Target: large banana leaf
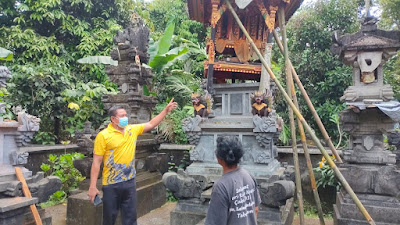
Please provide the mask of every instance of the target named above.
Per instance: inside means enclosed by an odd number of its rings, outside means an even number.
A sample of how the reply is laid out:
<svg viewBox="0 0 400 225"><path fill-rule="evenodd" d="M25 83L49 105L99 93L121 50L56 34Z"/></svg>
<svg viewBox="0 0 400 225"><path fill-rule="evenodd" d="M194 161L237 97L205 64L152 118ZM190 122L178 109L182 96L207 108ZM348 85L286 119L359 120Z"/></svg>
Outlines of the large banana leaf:
<svg viewBox="0 0 400 225"><path fill-rule="evenodd" d="M77 60L78 63L85 64L104 64L116 66L118 65L118 61L112 60L113 59L109 56L89 56Z"/></svg>
<svg viewBox="0 0 400 225"><path fill-rule="evenodd" d="M163 35L158 41L154 42L154 40L150 39L149 47L148 52L150 56L149 63L150 64L157 55L161 55L166 53L168 52L170 47L171 47L172 40L175 27L175 23L174 20L170 20L168 23Z"/></svg>
<svg viewBox="0 0 400 225"><path fill-rule="evenodd" d="M13 58L13 53L10 51L4 48L1 48L0 46L0 60L11 61Z"/></svg>
<svg viewBox="0 0 400 225"><path fill-rule="evenodd" d="M164 54L168 52L171 45L173 35L175 28L175 24L174 20L170 20L167 26L163 35L160 39L158 47L158 51L157 54L159 55Z"/></svg>
<svg viewBox="0 0 400 225"><path fill-rule="evenodd" d="M177 60L181 60L181 56L185 54L189 51L187 47L183 46L179 46L172 49L166 53L161 55L156 55L153 59L149 64L149 65L155 72L159 72L166 68L167 68L174 64Z"/></svg>

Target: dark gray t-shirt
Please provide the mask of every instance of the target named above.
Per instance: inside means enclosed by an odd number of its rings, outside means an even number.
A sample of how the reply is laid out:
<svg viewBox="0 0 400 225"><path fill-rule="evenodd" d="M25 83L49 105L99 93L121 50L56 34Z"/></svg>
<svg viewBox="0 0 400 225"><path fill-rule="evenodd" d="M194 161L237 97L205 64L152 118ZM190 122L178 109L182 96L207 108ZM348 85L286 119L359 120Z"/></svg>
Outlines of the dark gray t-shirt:
<svg viewBox="0 0 400 225"><path fill-rule="evenodd" d="M255 209L261 202L255 179L245 170L240 168L239 169L226 173L214 184L206 220L205 225L256 225Z"/></svg>

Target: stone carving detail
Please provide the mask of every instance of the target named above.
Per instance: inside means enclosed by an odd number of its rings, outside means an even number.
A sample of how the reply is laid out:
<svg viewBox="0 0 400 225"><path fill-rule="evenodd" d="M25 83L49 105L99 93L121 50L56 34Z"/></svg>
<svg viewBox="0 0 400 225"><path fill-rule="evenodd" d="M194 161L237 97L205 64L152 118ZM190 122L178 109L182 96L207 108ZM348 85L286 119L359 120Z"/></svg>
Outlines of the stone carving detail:
<svg viewBox="0 0 400 225"><path fill-rule="evenodd" d="M75 137L77 145L82 148L85 149L85 155L87 155L89 156L93 154L94 141L93 141L95 137L98 132L93 129L92 130L91 124L93 124L89 121L86 121L84 125L84 129L81 131L76 131L75 133Z"/></svg>
<svg viewBox="0 0 400 225"><path fill-rule="evenodd" d="M153 75L151 69L143 67L140 63L148 63L149 55L147 52L148 48L149 34L149 29L145 27L142 20L134 15L135 21L127 28L122 31L118 31L116 36L114 38L114 43L118 46L111 51L111 56L114 60L118 60L118 66L107 66L106 71L111 81L117 84L119 92L117 95L107 95L103 97L104 108L107 110L114 105L119 105L125 108L129 116L129 123L140 123L147 122L151 117L151 112L157 103L153 96L143 96L143 86L152 84L151 83Z"/></svg>
<svg viewBox="0 0 400 225"><path fill-rule="evenodd" d="M16 139L17 146L19 147L28 145L31 141L35 133L39 130L40 126L40 118L38 118L27 113L23 110L19 109L15 109L20 112L17 113L18 118L19 128L18 126L19 135Z"/></svg>
<svg viewBox="0 0 400 225"><path fill-rule="evenodd" d="M280 181L276 181L272 183L262 182L260 185L260 190L259 188L261 200L264 205L272 207L279 207L283 205L285 205L287 199L288 199L294 196L295 190L295 185L293 181L281 180Z"/></svg>
<svg viewBox="0 0 400 225"><path fill-rule="evenodd" d="M269 133L278 132L277 127L277 119L275 110L272 110L269 116L267 117L260 117L257 115L253 116L253 122L255 126L253 132L267 132Z"/></svg>
<svg viewBox="0 0 400 225"><path fill-rule="evenodd" d="M202 184L198 178L197 176L196 179L195 179L187 175L183 170L179 170L178 173L172 172L168 172L164 174L162 179L165 186L172 192L175 197L181 199L200 198L205 184Z"/></svg>
<svg viewBox="0 0 400 225"><path fill-rule="evenodd" d="M191 149L190 155L190 159L194 161L202 161L204 160L205 152L203 148L198 148L200 147L196 148L192 150Z"/></svg>
<svg viewBox="0 0 400 225"><path fill-rule="evenodd" d="M388 101L394 99L394 94L391 86L383 84L383 65L389 58L396 54L396 50L400 49L399 34L400 36L400 31L388 31L378 30L376 24L377 20L368 16L362 22L362 30L354 34L340 36L336 32L333 37L334 44L331 48L332 53L338 55L345 64L353 66L353 78L354 84L346 90L341 100L351 102L362 101L370 99L377 101Z"/></svg>
<svg viewBox="0 0 400 225"><path fill-rule="evenodd" d="M18 117L19 126L18 130L22 132L27 131L36 132L39 130L40 126L40 118L31 115L23 111L17 113Z"/></svg>
<svg viewBox="0 0 400 225"><path fill-rule="evenodd" d="M121 52L114 50L112 51L111 55L114 60L120 60L126 54L127 57L133 61L137 60L135 55L139 55L140 59L140 62L144 63L148 63L149 55L147 52L148 46L149 32L149 28L145 27L142 20L138 18L137 22L131 24L129 28L125 29L122 31L118 31L116 36L114 38L114 43L118 43L119 47L126 46L121 49L130 49L126 52Z"/></svg>
<svg viewBox="0 0 400 225"><path fill-rule="evenodd" d="M0 103L0 114L2 114L6 112L5 110L6 106L6 104L4 103Z"/></svg>
<svg viewBox="0 0 400 225"><path fill-rule="evenodd" d="M364 110L355 112L350 109L344 110L340 115L340 120L343 125L343 131L350 133L350 149L344 150L344 159L348 162L366 163L387 164L392 164L396 162L396 156L384 148L382 132L386 133L391 132L393 126L393 122L389 117L384 114L377 108L372 109Z"/></svg>
<svg viewBox="0 0 400 225"><path fill-rule="evenodd" d="M11 73L8 68L4 66L0 66L0 88L6 87L6 81L11 77Z"/></svg>
<svg viewBox="0 0 400 225"><path fill-rule="evenodd" d="M199 125L202 120L203 119L199 116L198 116L191 118L191 117L183 119L182 122L182 128L185 132L189 132L192 131L197 132L201 131L201 127L200 129Z"/></svg>
<svg viewBox="0 0 400 225"><path fill-rule="evenodd" d="M267 149L271 149L271 144L273 140L271 135L266 133L256 133L256 140L259 142L260 146L261 146Z"/></svg>
<svg viewBox="0 0 400 225"><path fill-rule="evenodd" d="M268 151L261 151L263 152L259 152L256 156L255 158L254 156L254 163L264 164L268 164L270 162L271 158L271 156Z"/></svg>
<svg viewBox="0 0 400 225"><path fill-rule="evenodd" d="M201 134L201 129L199 125L202 120L202 118L201 117L197 115L198 116L191 118L193 117L186 118L182 120L182 128L186 134L188 139L189 143L193 145L197 145L199 142Z"/></svg>
<svg viewBox="0 0 400 225"><path fill-rule="evenodd" d="M20 152L22 153L18 153L17 156L17 165L22 165L27 164L28 160L29 153L27 152Z"/></svg>

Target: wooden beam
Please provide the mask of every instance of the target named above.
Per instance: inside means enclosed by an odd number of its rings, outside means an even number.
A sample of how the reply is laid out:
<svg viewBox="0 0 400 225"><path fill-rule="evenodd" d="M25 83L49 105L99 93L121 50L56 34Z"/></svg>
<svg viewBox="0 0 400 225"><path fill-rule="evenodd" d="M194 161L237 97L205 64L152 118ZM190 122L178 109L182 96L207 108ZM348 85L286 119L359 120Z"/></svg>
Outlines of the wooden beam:
<svg viewBox="0 0 400 225"><path fill-rule="evenodd" d="M15 171L17 179L22 183L22 190L25 197L30 197L31 199L31 193L28 187L22 172L20 167L15 167ZM32 212L33 216L35 220L36 225L42 225L42 222L40 216L38 212L35 204L29 206Z"/></svg>

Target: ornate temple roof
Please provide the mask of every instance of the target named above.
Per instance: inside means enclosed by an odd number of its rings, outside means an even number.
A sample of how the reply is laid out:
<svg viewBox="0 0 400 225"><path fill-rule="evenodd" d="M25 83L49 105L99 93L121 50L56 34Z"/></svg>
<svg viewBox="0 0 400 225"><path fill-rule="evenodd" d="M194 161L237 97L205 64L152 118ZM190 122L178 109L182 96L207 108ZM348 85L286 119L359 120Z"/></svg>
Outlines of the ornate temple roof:
<svg viewBox="0 0 400 225"><path fill-rule="evenodd" d="M355 33L351 34L339 35L336 31L332 37L334 43L331 48L332 53L339 56L345 63L352 63L352 61L343 60L345 52L356 51L374 51L385 50L389 55L383 58L388 58L398 50L400 49L400 31L389 31L381 30L377 28L377 21L374 17L364 18L361 22L361 30Z"/></svg>
<svg viewBox="0 0 400 225"><path fill-rule="evenodd" d="M210 20L212 8L211 3L212 0L187 0L190 19L195 20L202 23L206 25L210 25ZM290 18L299 7L304 0L262 0L267 9L271 5L279 5L282 1L282 3L286 2L285 10L286 20ZM249 6L256 4L256 0L231 0L233 6L235 7L239 6L247 8ZM279 26L279 23L275 23L276 26ZM222 4L225 0L220 0Z"/></svg>

